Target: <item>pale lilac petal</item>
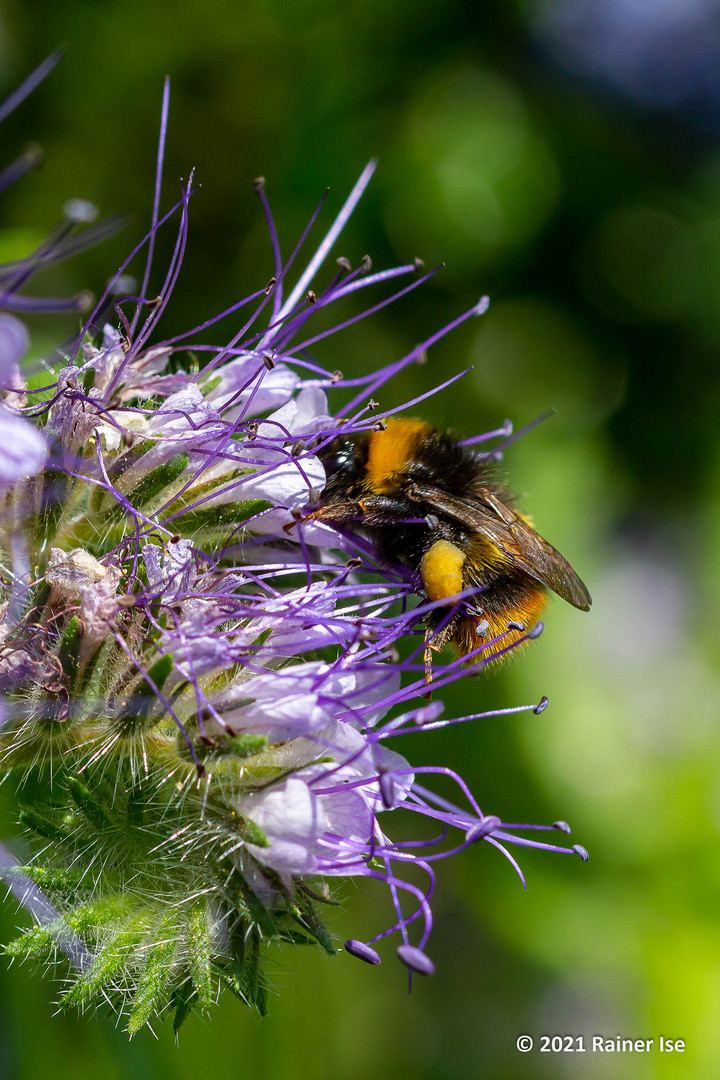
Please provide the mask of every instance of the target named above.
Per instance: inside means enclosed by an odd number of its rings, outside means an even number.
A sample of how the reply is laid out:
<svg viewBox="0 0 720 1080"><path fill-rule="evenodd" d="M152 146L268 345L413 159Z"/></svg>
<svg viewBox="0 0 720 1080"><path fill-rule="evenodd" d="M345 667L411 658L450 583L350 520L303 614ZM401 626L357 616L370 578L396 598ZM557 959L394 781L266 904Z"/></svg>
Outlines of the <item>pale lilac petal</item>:
<svg viewBox="0 0 720 1080"><path fill-rule="evenodd" d="M297 778L290 778L281 784L245 798L239 804L240 812L250 818L266 835L270 842L268 848L250 844L246 846L258 861L282 873L310 873L315 867L318 860L314 850L319 838L327 828L327 820L319 801L313 796L305 783Z"/></svg>
<svg viewBox="0 0 720 1080"><path fill-rule="evenodd" d="M14 484L20 478L34 475L44 467L48 454L47 443L42 433L27 420L10 412L0 404L0 485L7 486Z"/></svg>
<svg viewBox="0 0 720 1080"><path fill-rule="evenodd" d="M0 312L0 387L15 386L19 370L18 365L29 349L30 341L29 334L24 324L9 313Z"/></svg>

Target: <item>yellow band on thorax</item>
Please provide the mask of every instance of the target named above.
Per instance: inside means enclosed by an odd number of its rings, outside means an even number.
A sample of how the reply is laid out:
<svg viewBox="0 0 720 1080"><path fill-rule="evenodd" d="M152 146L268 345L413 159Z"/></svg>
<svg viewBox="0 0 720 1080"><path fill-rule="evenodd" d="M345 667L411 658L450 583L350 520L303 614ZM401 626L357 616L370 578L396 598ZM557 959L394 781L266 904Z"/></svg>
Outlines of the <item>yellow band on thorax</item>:
<svg viewBox="0 0 720 1080"><path fill-rule="evenodd" d="M419 438L427 429L427 424L419 420L390 420L385 430L370 433L366 470L367 482L373 491L381 492L388 487L391 482L393 474L401 473L412 459L415 446Z"/></svg>

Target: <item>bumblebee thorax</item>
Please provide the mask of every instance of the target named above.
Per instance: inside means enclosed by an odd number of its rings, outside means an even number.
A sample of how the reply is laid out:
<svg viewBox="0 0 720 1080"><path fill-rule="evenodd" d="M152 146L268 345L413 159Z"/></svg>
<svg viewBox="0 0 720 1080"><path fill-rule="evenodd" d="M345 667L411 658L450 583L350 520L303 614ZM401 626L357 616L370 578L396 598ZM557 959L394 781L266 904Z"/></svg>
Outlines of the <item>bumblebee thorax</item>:
<svg viewBox="0 0 720 1080"><path fill-rule="evenodd" d="M428 430L428 425L422 421L409 419L407 420L390 420L383 430L372 432L369 437L365 479L369 487L376 492L383 492L389 489L398 475L406 472L415 457L416 449Z"/></svg>

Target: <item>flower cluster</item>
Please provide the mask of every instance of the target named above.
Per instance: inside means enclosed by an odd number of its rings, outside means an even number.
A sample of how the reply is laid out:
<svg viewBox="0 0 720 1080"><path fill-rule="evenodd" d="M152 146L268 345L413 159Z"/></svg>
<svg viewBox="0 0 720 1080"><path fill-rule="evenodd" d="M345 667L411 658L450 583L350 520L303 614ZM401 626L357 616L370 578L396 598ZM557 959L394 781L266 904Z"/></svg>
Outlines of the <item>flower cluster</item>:
<svg viewBox="0 0 720 1080"><path fill-rule="evenodd" d="M0 644L1 770L17 783L21 820L38 841L33 859L22 868L6 855L1 871L37 919L7 950L10 957L71 958L71 977L60 1003L82 1008L107 999L126 1012L130 1034L168 1010L177 1029L192 1009L208 1009L223 986L263 1011L262 950L273 941L312 943L336 951L319 912L332 901L330 878L371 877L388 888L395 916L370 942L346 941L348 953L379 964L378 941L395 934L398 955L412 974L434 970L425 949L431 931L436 862L482 840L498 848L520 872L507 844L582 852L526 838L527 829L568 827L512 825L484 813L460 776L445 766L414 768L388 745L395 736L475 719L443 717L442 702L426 699L422 631L430 606L407 568L378 565L368 540L313 519L326 477L319 452L338 434L366 431L378 423L373 397L384 383L464 319L483 314L485 299L391 366L351 381L309 359L310 346L420 286L429 275L417 261L375 273L368 260L337 259L334 276L318 287L318 276L373 173L371 162L289 292L293 266L311 227L285 262L261 180L256 182L275 257L275 275L250 296L178 338L157 341L157 327L181 267L187 239L191 179L174 208L160 217L158 182L152 228L130 258L147 255L142 285L120 301L112 299L122 269L47 383L28 392L18 367L28 341L15 316L1 315L0 494L3 605ZM178 222L174 255L158 295L147 299L156 234L175 215ZM369 289L375 301L329 328L308 330L308 321ZM432 838L403 840L385 831L394 810L427 820ZM466 668L455 660L436 668L433 689L459 677ZM204 343L221 318L235 325L243 320L223 346ZM26 278L18 267L1 298L7 309ZM436 776L456 785L457 805L434 792ZM351 397L339 416L328 402L349 386ZM48 244L47 257L67 254L65 234ZM114 313L99 336L92 331L109 300Z"/></svg>

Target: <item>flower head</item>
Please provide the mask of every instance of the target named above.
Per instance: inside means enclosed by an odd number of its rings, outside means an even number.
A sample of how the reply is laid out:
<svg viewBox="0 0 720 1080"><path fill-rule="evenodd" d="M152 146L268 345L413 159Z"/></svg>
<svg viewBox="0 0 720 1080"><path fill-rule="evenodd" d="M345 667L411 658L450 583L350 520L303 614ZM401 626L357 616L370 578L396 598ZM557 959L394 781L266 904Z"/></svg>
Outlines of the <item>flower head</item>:
<svg viewBox="0 0 720 1080"><path fill-rule="evenodd" d="M126 1008L130 1033L167 1009L178 1027L192 1008L208 1008L222 985L264 1010L261 952L268 941L315 942L336 951L318 911L330 900L329 878L370 877L388 888L396 916L370 942L347 941L348 953L377 964L382 938L396 935L398 956L412 974L433 971L425 949L431 930L435 863L482 840L501 850L523 877L508 844L571 851L517 835L538 826L512 825L484 813L461 777L445 766L416 768L389 747L396 734L423 733L475 717L444 718L440 701L427 702L422 657L424 620L431 607L408 568L380 566L367 539L312 518L326 480L320 452L339 433L361 432L375 425L372 397L385 382L461 321L485 311L485 299L392 365L353 381L308 360L307 348L422 284L429 275L414 262L379 272L339 259L334 277L318 286L322 267L373 173L369 164L302 273L287 290L302 242L285 262L262 185L257 183L277 263L272 281L180 338L157 341L157 327L180 269L187 238L192 181L181 191L176 250L158 298L146 299L156 232L172 218L155 210L152 226L140 249L149 254L141 288L118 304L100 339L90 333L105 297L53 379L38 392L7 398L3 410L43 443L31 468L9 475L2 510L8 571L0 673L9 696L0 744L1 767L21 780L22 819L41 841L37 857L21 874L50 899L36 925L7 948L15 956L53 955L79 940L85 950L61 1003L83 1007L107 998ZM330 329L312 331L311 319L346 297L373 295L367 306ZM243 310L244 322L227 343L208 347L198 335ZM404 812L426 820L429 840L400 840L392 822ZM436 668L437 688L463 675L461 662ZM438 775L456 785L457 804L438 795L431 784ZM338 417L332 399L345 386L355 393ZM197 369L186 360L191 352L205 360Z"/></svg>

